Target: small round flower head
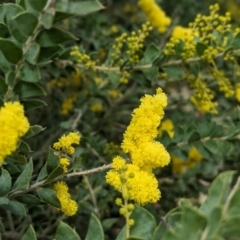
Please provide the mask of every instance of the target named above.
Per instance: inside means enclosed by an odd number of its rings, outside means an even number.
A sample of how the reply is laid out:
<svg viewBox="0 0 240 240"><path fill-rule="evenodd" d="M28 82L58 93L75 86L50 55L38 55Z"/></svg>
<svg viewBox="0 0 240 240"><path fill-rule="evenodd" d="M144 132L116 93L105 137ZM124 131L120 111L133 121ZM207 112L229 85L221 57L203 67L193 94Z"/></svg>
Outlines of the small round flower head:
<svg viewBox="0 0 240 240"><path fill-rule="evenodd" d="M54 143L53 148L58 151L61 151L70 155L72 155L74 152L74 147L73 149L72 144L74 144L78 145L80 142L80 135L76 132L71 132L67 135L64 135L60 138L58 142Z"/></svg>
<svg viewBox="0 0 240 240"><path fill-rule="evenodd" d="M70 164L70 160L67 158L61 158L59 162L60 163L60 167L61 165L64 171L64 173L67 173L68 169L68 167Z"/></svg>
<svg viewBox="0 0 240 240"><path fill-rule="evenodd" d="M122 157L118 156L114 158L112 164L112 168L119 171L120 170L122 170L126 163L126 162Z"/></svg>
<svg viewBox="0 0 240 240"><path fill-rule="evenodd" d="M117 198L115 201L116 205L120 206L124 203L123 202L121 198Z"/></svg>

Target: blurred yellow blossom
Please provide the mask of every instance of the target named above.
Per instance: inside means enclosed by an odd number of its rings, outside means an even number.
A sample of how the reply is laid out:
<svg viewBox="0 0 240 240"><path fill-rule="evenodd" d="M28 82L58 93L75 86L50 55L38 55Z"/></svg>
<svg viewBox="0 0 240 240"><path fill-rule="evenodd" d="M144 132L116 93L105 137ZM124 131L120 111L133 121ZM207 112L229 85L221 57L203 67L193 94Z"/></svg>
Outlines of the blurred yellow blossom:
<svg viewBox="0 0 240 240"><path fill-rule="evenodd" d="M238 102L240 102L240 83L237 83L236 86L235 95Z"/></svg>
<svg viewBox="0 0 240 240"><path fill-rule="evenodd" d="M175 174L179 174L185 172L187 169L195 167L195 165L203 159L203 157L198 151L195 147L193 147L189 150L188 155L188 160L183 160L176 156L172 155L171 154L172 160L172 172Z"/></svg>
<svg viewBox="0 0 240 240"><path fill-rule="evenodd" d="M100 112L104 109L103 108L102 104L98 103L94 104L93 103L90 107L90 108L92 112Z"/></svg>
<svg viewBox="0 0 240 240"><path fill-rule="evenodd" d="M138 4L142 10L146 15L149 22L161 33L167 32L166 31L168 27L171 23L171 20L161 8L157 4L154 0L139 0Z"/></svg>
<svg viewBox="0 0 240 240"><path fill-rule="evenodd" d="M162 120L158 133L159 136L163 136L162 135L165 130L172 139L174 135L174 127L173 122L169 119L167 119L163 121Z"/></svg>

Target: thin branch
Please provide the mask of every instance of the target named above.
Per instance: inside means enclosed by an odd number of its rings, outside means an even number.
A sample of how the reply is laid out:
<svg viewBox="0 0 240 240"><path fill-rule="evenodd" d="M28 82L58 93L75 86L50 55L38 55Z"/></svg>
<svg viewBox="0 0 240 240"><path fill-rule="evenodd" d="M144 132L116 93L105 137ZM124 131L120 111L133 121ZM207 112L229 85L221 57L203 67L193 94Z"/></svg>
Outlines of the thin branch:
<svg viewBox="0 0 240 240"><path fill-rule="evenodd" d="M54 182L61 180L65 178L77 177L90 174L97 172L100 172L111 168L111 164L107 164L109 165L103 165L103 166L88 170L77 172L70 173L62 175L56 178L49 182L45 183L46 180L43 180L39 182L35 183L32 185L27 189L23 190L19 190L12 193L8 196L9 198L10 199L23 194L34 190L45 185L47 185Z"/></svg>

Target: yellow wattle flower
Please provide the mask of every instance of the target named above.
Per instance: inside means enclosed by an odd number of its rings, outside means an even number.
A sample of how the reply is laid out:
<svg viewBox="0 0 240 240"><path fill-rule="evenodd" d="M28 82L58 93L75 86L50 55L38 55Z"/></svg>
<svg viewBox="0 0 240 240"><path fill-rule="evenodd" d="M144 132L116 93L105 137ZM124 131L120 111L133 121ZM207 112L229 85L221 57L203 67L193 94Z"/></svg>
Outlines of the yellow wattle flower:
<svg viewBox="0 0 240 240"><path fill-rule="evenodd" d="M77 205L76 201L72 200L70 195L68 191L68 187L64 181L59 181L54 184L53 189L55 191L58 198L60 202L61 206L61 211L67 216L71 216L75 215L78 209L78 205Z"/></svg>
<svg viewBox="0 0 240 240"><path fill-rule="evenodd" d="M124 134L124 138L121 146L124 152L130 154L132 163L146 170L154 169L152 168L162 167L170 163L170 156L161 143L154 141L158 134L158 127L163 117L164 113L164 109L167 104L167 98L166 96L159 87L156 94L152 96L150 95L146 95L140 99L141 103L139 107L134 110L132 114L132 119Z"/></svg>
<svg viewBox="0 0 240 240"><path fill-rule="evenodd" d="M173 29L172 36L173 38L177 39L188 40L192 41L194 39L194 35L192 29L190 28L186 28L181 26L177 26Z"/></svg>
<svg viewBox="0 0 240 240"><path fill-rule="evenodd" d="M168 27L171 23L171 19L170 18L166 16L165 12L160 8L154 0L139 0L138 4L143 12L145 13L149 22L161 33L167 32L166 31Z"/></svg>
<svg viewBox="0 0 240 240"><path fill-rule="evenodd" d="M24 113L24 109L20 102L6 102L3 107L0 108L0 124L1 128L0 135L0 167L3 163L5 158L11 154L17 149L17 145L20 138L26 134L30 127L30 125L27 118L25 117Z"/></svg>
<svg viewBox="0 0 240 240"><path fill-rule="evenodd" d="M67 154L72 155L74 152L74 147L71 146L74 144L79 144L80 142L81 137L80 136L77 132L71 132L67 135L64 135L60 138L58 142L54 143L53 148L58 151L61 151Z"/></svg>

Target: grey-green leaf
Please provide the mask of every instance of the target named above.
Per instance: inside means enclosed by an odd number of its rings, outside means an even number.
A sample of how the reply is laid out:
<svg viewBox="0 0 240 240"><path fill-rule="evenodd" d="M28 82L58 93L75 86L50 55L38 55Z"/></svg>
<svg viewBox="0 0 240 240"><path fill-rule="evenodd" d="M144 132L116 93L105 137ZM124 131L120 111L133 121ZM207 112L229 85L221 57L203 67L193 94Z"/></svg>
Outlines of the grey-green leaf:
<svg viewBox="0 0 240 240"><path fill-rule="evenodd" d="M90 222L88 228L88 230L85 240L90 240L94 239L99 240L104 240L104 234L101 223L97 217L93 214L91 216Z"/></svg>
<svg viewBox="0 0 240 240"><path fill-rule="evenodd" d="M104 9L104 6L97 0L91 0L93 1L70 2L72 1L64 2L57 2L56 7L56 11L69 14L78 15L84 15Z"/></svg>
<svg viewBox="0 0 240 240"><path fill-rule="evenodd" d="M37 190L37 193L40 198L45 202L57 208L61 208L61 205L59 200L57 196L56 197L56 193L53 189L47 188L41 188Z"/></svg>
<svg viewBox="0 0 240 240"><path fill-rule="evenodd" d="M20 175L15 182L13 186L12 191L27 189L29 186L30 181L32 176L33 170L33 163L31 158L30 160L25 167L25 168L21 174Z"/></svg>
<svg viewBox="0 0 240 240"><path fill-rule="evenodd" d="M63 222L60 222L60 224L58 226L55 237L55 240L81 240L80 236L79 236L75 230L70 227L70 226ZM94 238L94 240L98 240L98 238Z"/></svg>
<svg viewBox="0 0 240 240"><path fill-rule="evenodd" d="M59 28L53 27L55 28L53 28L49 30L45 29L40 32L36 40L38 44L42 47L50 47L55 46L59 44L62 44L69 41L73 40L77 40L77 38L73 35L70 33Z"/></svg>
<svg viewBox="0 0 240 240"><path fill-rule="evenodd" d="M20 239L23 240L37 240L35 232L33 227L32 226L31 224L29 227L22 238Z"/></svg>
<svg viewBox="0 0 240 240"><path fill-rule="evenodd" d="M10 174L9 174L7 170L3 169L2 168L2 172L0 178L1 187L0 190L0 197L5 196L7 195L11 188L12 183Z"/></svg>

